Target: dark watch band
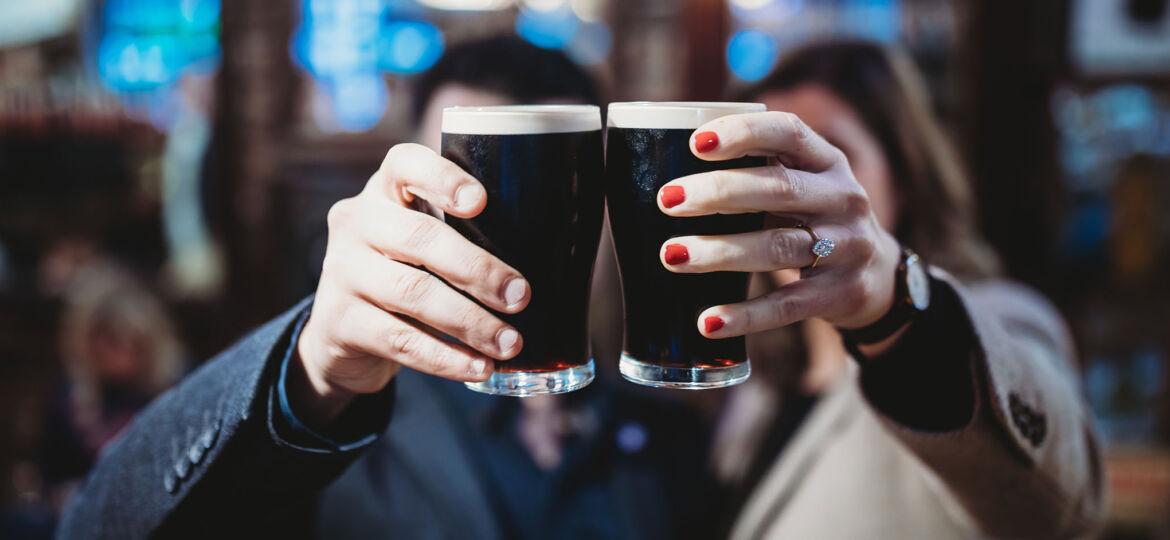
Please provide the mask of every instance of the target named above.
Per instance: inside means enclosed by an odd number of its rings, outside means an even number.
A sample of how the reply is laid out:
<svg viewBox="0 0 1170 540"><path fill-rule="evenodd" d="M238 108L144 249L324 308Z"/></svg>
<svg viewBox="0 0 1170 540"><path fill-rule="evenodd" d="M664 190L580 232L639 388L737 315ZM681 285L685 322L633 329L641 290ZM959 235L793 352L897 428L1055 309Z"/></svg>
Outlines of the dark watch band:
<svg viewBox="0 0 1170 540"><path fill-rule="evenodd" d="M857 329L839 329L845 343L854 345L878 343L892 336L915 317L915 315L929 306L929 278L919 257L911 249L903 248L902 259L895 273L894 301L889 311L877 321L867 326Z"/></svg>
<svg viewBox="0 0 1170 540"><path fill-rule="evenodd" d="M917 311L900 297L896 297L894 304L888 312L879 320L865 327L850 330L838 329L846 343L859 344L870 344L880 342L890 337L900 329L908 322L912 320Z"/></svg>

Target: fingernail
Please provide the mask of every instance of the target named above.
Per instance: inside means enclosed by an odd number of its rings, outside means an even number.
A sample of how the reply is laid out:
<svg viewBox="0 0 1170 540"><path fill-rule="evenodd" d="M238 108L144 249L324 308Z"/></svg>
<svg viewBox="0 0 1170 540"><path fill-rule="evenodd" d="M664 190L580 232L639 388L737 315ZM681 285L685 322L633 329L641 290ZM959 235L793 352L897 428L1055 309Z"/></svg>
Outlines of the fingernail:
<svg viewBox="0 0 1170 540"><path fill-rule="evenodd" d="M699 133L694 136L694 140L695 148L698 153L705 153L715 149L719 143L719 139L716 133L712 131L705 131Z"/></svg>
<svg viewBox="0 0 1170 540"><path fill-rule="evenodd" d="M472 361L471 366L472 373L477 376L480 376L484 374L486 369L486 361L483 359L476 359Z"/></svg>
<svg viewBox="0 0 1170 540"><path fill-rule="evenodd" d="M505 285L504 298L508 307L512 307L517 305L523 300L525 293L526 285L524 280L520 278L514 278Z"/></svg>
<svg viewBox="0 0 1170 540"><path fill-rule="evenodd" d="M670 265L676 265L686 263L689 259L689 253L685 245L677 244L668 244L665 249L665 262Z"/></svg>
<svg viewBox="0 0 1170 540"><path fill-rule="evenodd" d="M505 352L509 351L518 342L519 336L518 332L516 330L509 328L505 328L498 333L497 341L500 351Z"/></svg>
<svg viewBox="0 0 1170 540"><path fill-rule="evenodd" d="M684 188L680 186L667 186L661 189L661 197L662 203L665 208L671 208L684 202L686 197Z"/></svg>
<svg viewBox="0 0 1170 540"><path fill-rule="evenodd" d="M704 319L704 332L708 334L715 332L724 327L724 322L719 316L709 316Z"/></svg>
<svg viewBox="0 0 1170 540"><path fill-rule="evenodd" d="M474 206L474 201L477 195L475 186L465 185L457 189L454 199L454 204L456 208L463 209L469 209Z"/></svg>

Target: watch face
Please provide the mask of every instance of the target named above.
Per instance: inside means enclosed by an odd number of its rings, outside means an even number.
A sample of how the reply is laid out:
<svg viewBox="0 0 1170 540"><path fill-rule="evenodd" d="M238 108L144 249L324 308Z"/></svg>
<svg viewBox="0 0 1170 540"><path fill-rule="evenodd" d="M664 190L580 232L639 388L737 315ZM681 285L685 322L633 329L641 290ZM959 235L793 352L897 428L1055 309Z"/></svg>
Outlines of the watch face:
<svg viewBox="0 0 1170 540"><path fill-rule="evenodd" d="M906 258L906 266L907 270L906 277L910 299L916 309L920 311L928 309L930 301L930 285L926 270L917 255L912 255Z"/></svg>

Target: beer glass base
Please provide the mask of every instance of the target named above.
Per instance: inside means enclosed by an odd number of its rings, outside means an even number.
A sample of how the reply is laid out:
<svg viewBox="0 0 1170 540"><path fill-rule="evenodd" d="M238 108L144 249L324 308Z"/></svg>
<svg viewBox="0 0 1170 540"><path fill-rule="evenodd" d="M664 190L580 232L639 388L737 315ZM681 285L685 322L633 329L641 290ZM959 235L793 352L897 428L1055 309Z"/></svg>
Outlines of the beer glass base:
<svg viewBox="0 0 1170 540"><path fill-rule="evenodd" d="M522 397L565 393L583 388L593 381L595 372L594 361L591 359L583 365L556 371L542 372L494 372L488 380L474 383L470 382L465 383L465 387L478 392L496 395Z"/></svg>
<svg viewBox="0 0 1170 540"><path fill-rule="evenodd" d="M655 387L696 390L718 388L735 385L746 381L751 373L750 361L746 361L732 366L715 368L691 368L663 366L642 362L623 352L619 365L620 372L625 379L638 384Z"/></svg>

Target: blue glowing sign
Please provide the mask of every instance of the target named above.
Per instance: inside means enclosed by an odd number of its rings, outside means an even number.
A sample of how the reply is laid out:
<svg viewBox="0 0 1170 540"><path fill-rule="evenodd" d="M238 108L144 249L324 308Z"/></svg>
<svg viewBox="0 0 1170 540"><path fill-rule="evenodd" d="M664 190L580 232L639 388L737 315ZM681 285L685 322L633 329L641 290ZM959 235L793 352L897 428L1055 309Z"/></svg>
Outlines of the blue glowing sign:
<svg viewBox="0 0 1170 540"><path fill-rule="evenodd" d="M99 40L96 55L98 73L102 81L113 90L121 92L138 92L154 90L172 84L190 68L218 62L220 50L218 38L220 6L219 0L109 0L103 8Z"/></svg>
<svg viewBox="0 0 1170 540"><path fill-rule="evenodd" d="M444 39L441 31L432 24L421 21L395 21L386 25L382 31L380 53L380 67L386 71L398 74L411 74L424 71L433 65L442 55L444 48Z"/></svg>
<svg viewBox="0 0 1170 540"><path fill-rule="evenodd" d="M328 98L331 117L317 120L323 130L365 131L375 126L385 113L390 97L382 73L406 75L422 72L429 68L442 56L444 49L444 35L435 25L415 18L394 0L304 0L302 22L294 32L290 47L290 54L294 62L313 76L319 90Z"/></svg>

